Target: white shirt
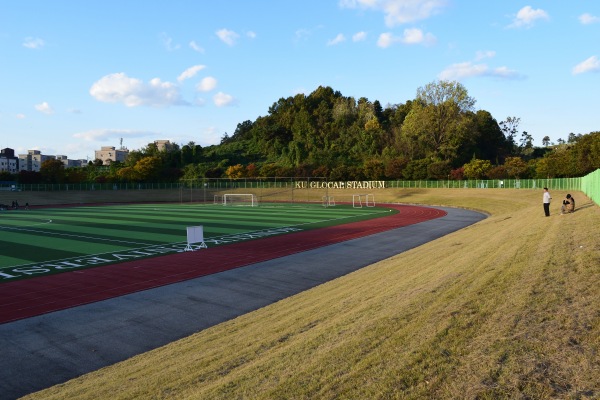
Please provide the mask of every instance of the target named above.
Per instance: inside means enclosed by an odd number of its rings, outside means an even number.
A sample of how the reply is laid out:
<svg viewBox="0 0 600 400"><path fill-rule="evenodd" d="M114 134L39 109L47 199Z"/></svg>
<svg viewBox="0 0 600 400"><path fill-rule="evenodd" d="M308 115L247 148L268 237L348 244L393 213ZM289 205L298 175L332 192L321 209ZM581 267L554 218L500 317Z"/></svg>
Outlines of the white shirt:
<svg viewBox="0 0 600 400"><path fill-rule="evenodd" d="M543 193L543 203L550 203L551 197L550 198L550 193L546 191L546 192Z"/></svg>

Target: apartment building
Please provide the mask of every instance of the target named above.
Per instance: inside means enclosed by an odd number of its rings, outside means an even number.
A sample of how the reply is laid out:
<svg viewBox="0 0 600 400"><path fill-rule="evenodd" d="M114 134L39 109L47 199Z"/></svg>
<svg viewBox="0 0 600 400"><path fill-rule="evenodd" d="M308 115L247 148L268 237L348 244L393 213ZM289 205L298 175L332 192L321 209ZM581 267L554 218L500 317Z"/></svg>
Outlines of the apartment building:
<svg viewBox="0 0 600 400"><path fill-rule="evenodd" d="M28 154L21 154L18 156L19 160L19 171L25 170L26 171L32 171L39 172L41 168L42 163L47 160L51 159L55 159L55 155L47 155L41 154L41 151L37 150L28 150Z"/></svg>
<svg viewBox="0 0 600 400"><path fill-rule="evenodd" d="M8 172L12 174L18 173L19 169L19 158L15 156L13 149L7 148L3 148L5 149L0 150L0 172Z"/></svg>
<svg viewBox="0 0 600 400"><path fill-rule="evenodd" d="M125 148L117 149L113 146L104 146L99 150L95 150L95 159L102 161L104 165L110 165L110 163L118 161L119 162L124 162L129 154L129 150Z"/></svg>

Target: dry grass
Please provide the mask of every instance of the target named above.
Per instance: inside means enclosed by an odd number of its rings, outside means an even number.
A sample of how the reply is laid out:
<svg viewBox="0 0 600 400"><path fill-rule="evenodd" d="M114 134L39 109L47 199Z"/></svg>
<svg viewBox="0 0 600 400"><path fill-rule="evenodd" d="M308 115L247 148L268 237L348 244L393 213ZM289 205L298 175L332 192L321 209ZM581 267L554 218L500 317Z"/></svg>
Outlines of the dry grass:
<svg viewBox="0 0 600 400"><path fill-rule="evenodd" d="M578 209L574 214L559 216L555 199L552 218L544 218L541 203L541 192L508 190L413 189L389 192L385 201L458 206L485 211L491 216L480 223L318 287L158 349L27 397L33 399L134 399L138 398L213 399L397 399L600 398L600 208L577 192ZM552 192L557 200L566 193Z"/></svg>

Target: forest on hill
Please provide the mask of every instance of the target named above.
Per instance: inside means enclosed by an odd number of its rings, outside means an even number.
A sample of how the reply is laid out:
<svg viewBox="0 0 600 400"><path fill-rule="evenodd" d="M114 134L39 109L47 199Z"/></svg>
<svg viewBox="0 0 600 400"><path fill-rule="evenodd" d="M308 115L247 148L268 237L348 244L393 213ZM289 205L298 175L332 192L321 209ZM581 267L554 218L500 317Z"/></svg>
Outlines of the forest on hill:
<svg viewBox="0 0 600 400"><path fill-rule="evenodd" d="M39 173L23 172L16 178L22 183L46 182L50 183L105 182L139 182L191 180L207 178L284 177L325 177L331 180L381 180L549 178L582 176L600 167L600 131L583 134L569 133L566 139L558 139L555 143L546 135L541 147L534 146L532 136L526 131L519 132L520 117L509 117L499 122L488 111L475 109L475 101L462 84L452 81L435 81L417 89L416 99L383 107L379 101L345 96L329 87L319 87L308 95L301 94L277 100L269 109L267 114L252 121L239 122L233 135L224 134L219 145L203 147L192 142L182 145L176 144L161 152L153 142L143 149L131 151L125 162L103 166L99 159L84 168L64 170L56 159L45 161Z"/></svg>

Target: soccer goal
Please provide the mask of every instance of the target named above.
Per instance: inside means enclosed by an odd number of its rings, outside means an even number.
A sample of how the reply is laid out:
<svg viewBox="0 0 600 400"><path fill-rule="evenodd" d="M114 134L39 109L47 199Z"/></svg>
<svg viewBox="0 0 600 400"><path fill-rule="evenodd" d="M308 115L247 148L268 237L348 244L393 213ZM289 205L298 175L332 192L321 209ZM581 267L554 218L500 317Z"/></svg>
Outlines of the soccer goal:
<svg viewBox="0 0 600 400"><path fill-rule="evenodd" d="M353 200L352 200L354 209L355 208L362 208L363 206L368 207L375 207L375 203L374 196L373 194L353 194Z"/></svg>
<svg viewBox="0 0 600 400"><path fill-rule="evenodd" d="M255 194L223 194L223 206L249 206L254 207L258 206L258 200Z"/></svg>
<svg viewBox="0 0 600 400"><path fill-rule="evenodd" d="M322 203L323 207L326 207L335 206L335 200L333 196L322 196Z"/></svg>

